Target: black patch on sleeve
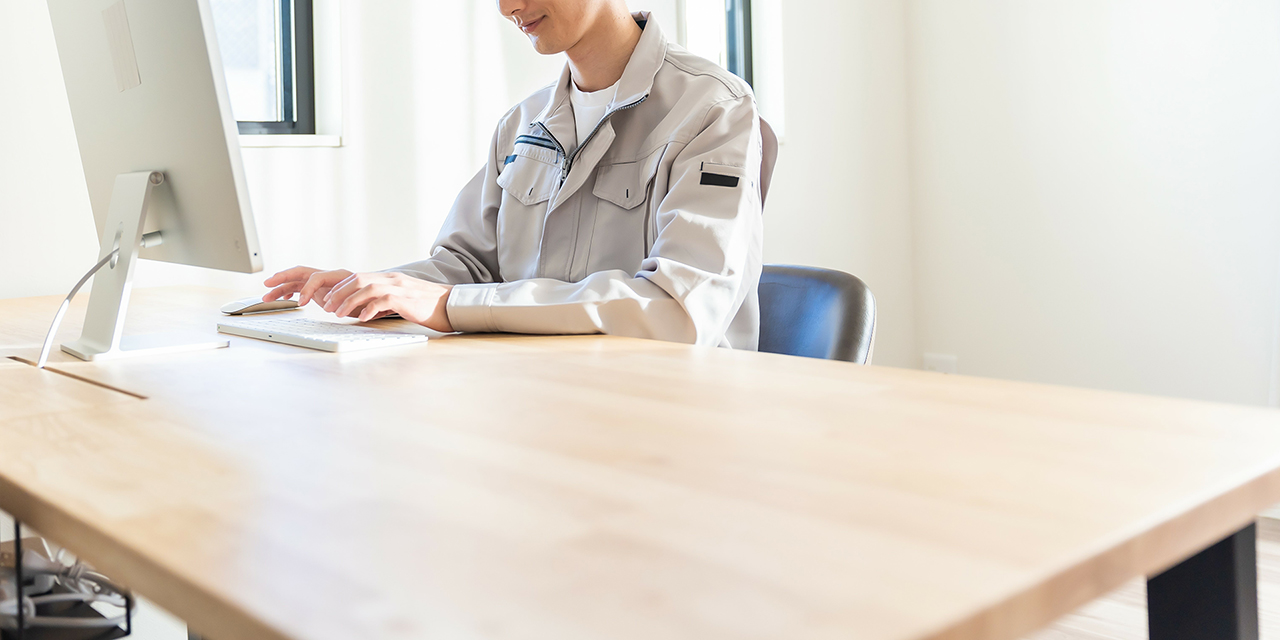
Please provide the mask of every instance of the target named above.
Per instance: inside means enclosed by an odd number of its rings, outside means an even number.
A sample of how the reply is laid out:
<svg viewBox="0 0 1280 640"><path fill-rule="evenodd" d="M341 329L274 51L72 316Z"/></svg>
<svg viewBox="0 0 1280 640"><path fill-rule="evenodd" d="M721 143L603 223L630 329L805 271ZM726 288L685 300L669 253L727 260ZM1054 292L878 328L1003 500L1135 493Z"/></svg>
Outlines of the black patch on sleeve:
<svg viewBox="0 0 1280 640"><path fill-rule="evenodd" d="M701 175L700 185L706 185L728 187L737 187L739 183L739 177L708 172L704 171Z"/></svg>

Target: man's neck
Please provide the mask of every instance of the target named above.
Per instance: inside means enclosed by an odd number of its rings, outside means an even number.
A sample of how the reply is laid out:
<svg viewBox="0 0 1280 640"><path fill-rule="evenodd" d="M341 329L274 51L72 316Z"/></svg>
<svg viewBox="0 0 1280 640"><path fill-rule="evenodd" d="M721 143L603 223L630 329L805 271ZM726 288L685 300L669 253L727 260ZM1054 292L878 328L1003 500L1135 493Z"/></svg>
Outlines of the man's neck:
<svg viewBox="0 0 1280 640"><path fill-rule="evenodd" d="M610 87L620 79L643 32L629 13L622 11L610 11L601 15L595 24L587 32L586 36L566 52L573 80L581 91L594 92Z"/></svg>

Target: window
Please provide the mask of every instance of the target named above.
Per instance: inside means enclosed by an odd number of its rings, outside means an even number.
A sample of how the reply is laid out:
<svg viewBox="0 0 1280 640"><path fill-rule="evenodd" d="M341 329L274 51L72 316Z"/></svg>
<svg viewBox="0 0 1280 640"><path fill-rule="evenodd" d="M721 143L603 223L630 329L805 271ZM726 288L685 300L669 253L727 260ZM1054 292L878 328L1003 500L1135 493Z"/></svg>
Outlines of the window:
<svg viewBox="0 0 1280 640"><path fill-rule="evenodd" d="M233 111L241 134L315 134L316 124L312 0L211 0L212 11Z"/></svg>
<svg viewBox="0 0 1280 640"><path fill-rule="evenodd" d="M751 4L751 0L726 0L726 42L727 70L742 78L749 84L753 84Z"/></svg>
<svg viewBox="0 0 1280 640"><path fill-rule="evenodd" d="M680 20L678 32L682 42L689 51L716 62L745 80L752 86L761 114L781 140L785 134L785 89L782 39L783 0L676 0L676 10Z"/></svg>
<svg viewBox="0 0 1280 640"><path fill-rule="evenodd" d="M718 63L726 69L753 84L752 64L752 35L751 0L684 0L677 4L682 20L680 31L683 45L691 52Z"/></svg>

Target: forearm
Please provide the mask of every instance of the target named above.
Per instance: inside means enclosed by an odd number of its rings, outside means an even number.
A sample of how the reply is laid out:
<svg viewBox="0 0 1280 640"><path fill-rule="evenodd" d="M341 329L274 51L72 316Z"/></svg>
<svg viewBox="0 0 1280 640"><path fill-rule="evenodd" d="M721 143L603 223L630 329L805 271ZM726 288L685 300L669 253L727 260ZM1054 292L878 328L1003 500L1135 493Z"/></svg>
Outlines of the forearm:
<svg viewBox="0 0 1280 640"><path fill-rule="evenodd" d="M605 334L694 343L698 334L694 320L679 302L662 288L643 277L634 277L621 270L594 273L580 282L572 283L548 279L532 279L503 283L454 286L448 302L448 316L455 330L473 332L504 332L534 334Z"/></svg>

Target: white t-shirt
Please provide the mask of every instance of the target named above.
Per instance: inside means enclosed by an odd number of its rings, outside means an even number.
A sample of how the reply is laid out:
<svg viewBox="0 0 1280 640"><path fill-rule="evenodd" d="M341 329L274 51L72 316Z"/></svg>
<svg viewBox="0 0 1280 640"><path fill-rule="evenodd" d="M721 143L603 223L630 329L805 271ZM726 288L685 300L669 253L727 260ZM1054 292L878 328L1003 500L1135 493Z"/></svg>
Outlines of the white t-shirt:
<svg viewBox="0 0 1280 640"><path fill-rule="evenodd" d="M580 91L575 82L570 80L570 99L574 114L577 140L574 147L580 146L601 121L606 113L608 105L614 100L617 88L617 83L605 89L588 93Z"/></svg>

